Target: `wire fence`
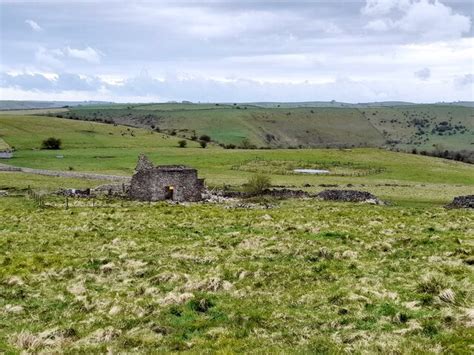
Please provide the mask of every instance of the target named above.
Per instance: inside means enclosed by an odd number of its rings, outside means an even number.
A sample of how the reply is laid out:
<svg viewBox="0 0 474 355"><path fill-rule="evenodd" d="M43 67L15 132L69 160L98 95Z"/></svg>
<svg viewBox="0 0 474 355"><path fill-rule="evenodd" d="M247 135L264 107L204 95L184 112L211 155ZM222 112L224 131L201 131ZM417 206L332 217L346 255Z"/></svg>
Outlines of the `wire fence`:
<svg viewBox="0 0 474 355"><path fill-rule="evenodd" d="M44 208L45 206L45 200L44 195L41 194L33 190L29 187L27 191L29 198L31 198L39 208Z"/></svg>
<svg viewBox="0 0 474 355"><path fill-rule="evenodd" d="M42 209L44 208L63 209L67 210L71 208L97 208L120 207L128 207L130 203L128 199L122 196L103 195L99 196L89 195L86 196L82 195L63 195L52 193L48 193L44 191L36 191L28 186L26 197L34 202L37 207Z"/></svg>

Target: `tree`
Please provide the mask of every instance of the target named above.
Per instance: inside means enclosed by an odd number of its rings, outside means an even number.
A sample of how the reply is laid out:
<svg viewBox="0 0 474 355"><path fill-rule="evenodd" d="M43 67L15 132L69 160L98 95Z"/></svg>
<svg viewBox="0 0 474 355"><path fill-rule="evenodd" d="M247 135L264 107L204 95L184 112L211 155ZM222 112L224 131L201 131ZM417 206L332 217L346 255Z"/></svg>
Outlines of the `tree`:
<svg viewBox="0 0 474 355"><path fill-rule="evenodd" d="M185 148L187 145L187 141L185 140L182 140L178 141L178 146L181 148Z"/></svg>
<svg viewBox="0 0 474 355"><path fill-rule="evenodd" d="M61 149L62 142L60 141L62 140L52 137L43 140L42 144L41 149L57 150Z"/></svg>
<svg viewBox="0 0 474 355"><path fill-rule="evenodd" d="M206 148L207 146L207 142L203 140L200 141L200 145L202 148Z"/></svg>
<svg viewBox="0 0 474 355"><path fill-rule="evenodd" d="M211 141L211 137L207 135L201 135L199 138L200 141L210 142Z"/></svg>
<svg viewBox="0 0 474 355"><path fill-rule="evenodd" d="M271 181L269 176L260 174L256 174L258 175L253 175L244 186L244 191L249 195L254 196L262 194L263 192L271 186Z"/></svg>

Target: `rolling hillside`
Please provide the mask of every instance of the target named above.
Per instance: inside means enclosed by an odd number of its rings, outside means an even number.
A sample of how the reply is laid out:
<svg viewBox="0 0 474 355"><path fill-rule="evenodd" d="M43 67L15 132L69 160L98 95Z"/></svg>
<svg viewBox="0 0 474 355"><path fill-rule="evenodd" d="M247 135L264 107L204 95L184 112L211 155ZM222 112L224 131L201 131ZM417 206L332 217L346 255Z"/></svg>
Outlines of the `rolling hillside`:
<svg viewBox="0 0 474 355"><path fill-rule="evenodd" d="M474 142L474 108L450 104L417 105L401 103L397 106L366 104L353 105L353 107L305 107L311 103L292 104L266 104L262 103L250 104L214 104L166 103L164 104L121 104L101 106L86 106L70 108L68 112L50 115L68 118L121 124L164 131L188 138L205 134L210 135L213 140L224 145L233 144L237 146L247 142L258 147L275 148L338 147L389 147L410 150L414 148L421 150L445 149L450 150L472 150Z"/></svg>
<svg viewBox="0 0 474 355"><path fill-rule="evenodd" d="M180 138L143 129L124 126L37 116L0 115L0 138L16 149L13 158L3 163L21 167L132 176L139 153L145 153L157 164L183 164L197 168L201 177L205 178L208 186L239 186L255 173L263 173L269 175L275 185L302 188L315 192L319 191L329 184L368 190L392 201L427 201L445 204L457 195L471 193L474 182L473 165L418 155L400 153L374 148L350 149L274 149L270 150L232 149L223 149L216 144L210 144L203 150L197 142L187 141L187 148L177 148ZM23 188L29 186L83 187L85 182L79 181L72 183L67 180L57 180L50 178L25 175L17 179L4 172L0 177L0 189L15 186ZM61 138L64 147L60 151L39 149L42 141L51 136ZM326 175L308 175L294 173L295 168L323 168L332 171Z"/></svg>

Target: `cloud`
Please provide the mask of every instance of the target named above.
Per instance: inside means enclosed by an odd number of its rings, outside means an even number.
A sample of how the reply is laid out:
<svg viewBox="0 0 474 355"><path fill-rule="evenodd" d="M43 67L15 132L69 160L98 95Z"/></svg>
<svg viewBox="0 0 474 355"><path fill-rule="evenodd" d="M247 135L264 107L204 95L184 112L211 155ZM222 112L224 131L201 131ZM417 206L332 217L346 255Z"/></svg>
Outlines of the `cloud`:
<svg viewBox="0 0 474 355"><path fill-rule="evenodd" d="M40 47L36 50L35 55L35 59L41 64L45 65L49 67L62 67L63 65L62 59L64 56L63 50L59 49L49 49L42 47Z"/></svg>
<svg viewBox="0 0 474 355"><path fill-rule="evenodd" d="M423 81L425 81L429 79L431 75L431 72L429 68L424 68L418 71L414 72L414 76Z"/></svg>
<svg viewBox="0 0 474 355"><path fill-rule="evenodd" d="M49 91L51 85L51 81L42 74L27 74L11 75L3 72L0 76L0 83L1 87L12 88L19 88L25 90L34 90Z"/></svg>
<svg viewBox="0 0 474 355"><path fill-rule="evenodd" d="M43 30L41 26L36 22L30 19L26 19L28 20L25 20L25 23L29 25L33 31L38 32L42 31Z"/></svg>
<svg viewBox="0 0 474 355"><path fill-rule="evenodd" d="M362 13L368 16L374 16L379 18L369 21L364 28L375 31L386 31L391 30L400 31L404 33L418 35L424 40L443 40L457 38L470 31L471 25L471 21L470 17L456 13L449 7L437 0L433 1L423 0L367 0L365 7L362 9Z"/></svg>
<svg viewBox="0 0 474 355"><path fill-rule="evenodd" d="M0 83L1 87L9 88L13 88L30 91L38 91L54 93L70 90L79 91L98 91L104 83L99 78L82 76L75 74L68 73L56 74L53 78L49 78L45 75L40 73L12 75L11 74L4 73L0 75Z"/></svg>
<svg viewBox="0 0 474 355"><path fill-rule="evenodd" d="M13 75L4 73L0 75L0 85L2 94L31 99L49 97L50 100L67 97L84 100L102 100L124 102L152 102L172 100L186 100L206 102L244 102L267 101L328 101L332 99L349 102L362 102L392 100L400 100L418 102L461 100L472 100L473 75L469 74L456 78L456 90L450 90L446 82L426 81L412 81L409 86L404 78L386 80L386 78L375 80L356 80L346 77L336 78L324 83L317 83L305 81L295 82L265 82L240 78L220 80L196 76L170 76L163 79L151 77L145 70L140 75L124 79L118 84L110 84L95 76L86 76L69 73L56 74L54 78L49 78L42 74L23 74Z"/></svg>
<svg viewBox="0 0 474 355"><path fill-rule="evenodd" d="M392 10L399 9L404 9L409 6L411 0L367 0L365 6L361 9L361 13L368 16L380 16L389 14Z"/></svg>
<svg viewBox="0 0 474 355"><path fill-rule="evenodd" d="M452 9L438 1L431 3L426 0L422 0L411 5L405 15L398 22L397 27L404 31L412 33L420 33L426 39L434 39L459 38L463 33L467 33L470 29L471 25L471 19L467 16L454 13Z"/></svg>
<svg viewBox="0 0 474 355"><path fill-rule="evenodd" d="M38 62L46 65L50 67L64 67L64 59L76 59L90 63L95 64L100 63L102 54L101 52L90 47L87 47L83 49L72 48L68 46L69 47L61 48L48 49L43 47L39 47L35 53L35 57Z"/></svg>
<svg viewBox="0 0 474 355"><path fill-rule="evenodd" d="M93 98L101 90L118 99L142 97L146 100L186 99L206 101L220 100L229 101L261 99L312 100L330 98L349 101L404 98L411 101L417 98L435 101L465 98L472 86L464 76L472 71L473 30L471 25L472 7L469 1L431 0L270 1L241 1L233 0L193 1L124 2L122 6L110 6L110 1L96 2L72 1L59 12L56 1L43 1L39 7L23 1L7 1L2 3L2 56L0 71L12 74L55 73L54 80L46 81L41 77L18 77L15 84L40 97L39 90L55 97L64 97L67 88L78 88L71 97L80 92ZM420 80L414 73L428 67L432 74L427 80ZM36 32L24 19L37 20L45 29L41 32ZM18 89L9 89L10 98L20 98ZM150 75L133 76L143 68L149 68ZM455 89L455 77L459 88Z"/></svg>
<svg viewBox="0 0 474 355"><path fill-rule="evenodd" d="M364 27L367 29L375 31L384 32L389 30L394 27L393 26L393 22L389 19L378 19L368 22L368 24Z"/></svg>
<svg viewBox="0 0 474 355"><path fill-rule="evenodd" d="M102 54L98 51L90 47L87 47L83 49L78 49L72 48L68 46L64 50L65 55L69 56L67 57L83 60L90 63L100 63Z"/></svg>
<svg viewBox="0 0 474 355"><path fill-rule="evenodd" d="M455 85L458 89L461 89L465 87L470 87L472 91L471 92L471 100L474 100L474 74L465 74L465 75L457 77L454 81Z"/></svg>

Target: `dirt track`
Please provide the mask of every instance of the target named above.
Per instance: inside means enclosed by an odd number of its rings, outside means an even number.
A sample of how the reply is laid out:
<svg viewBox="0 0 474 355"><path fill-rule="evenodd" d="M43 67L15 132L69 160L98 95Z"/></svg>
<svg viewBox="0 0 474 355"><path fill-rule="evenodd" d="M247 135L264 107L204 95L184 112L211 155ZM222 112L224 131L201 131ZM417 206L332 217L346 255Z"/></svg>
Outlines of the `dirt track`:
<svg viewBox="0 0 474 355"><path fill-rule="evenodd" d="M51 176L71 178L88 179L101 180L122 181L122 182L130 180L130 177L126 176L112 175L99 174L82 172L66 171L56 171L52 170L36 169L21 167L10 166L10 165L0 163L0 171L15 172L21 172L29 174L33 174Z"/></svg>

